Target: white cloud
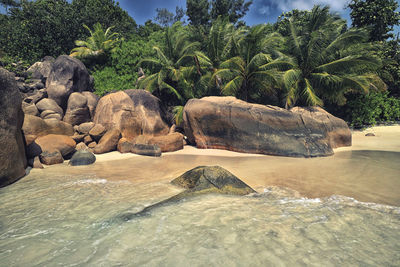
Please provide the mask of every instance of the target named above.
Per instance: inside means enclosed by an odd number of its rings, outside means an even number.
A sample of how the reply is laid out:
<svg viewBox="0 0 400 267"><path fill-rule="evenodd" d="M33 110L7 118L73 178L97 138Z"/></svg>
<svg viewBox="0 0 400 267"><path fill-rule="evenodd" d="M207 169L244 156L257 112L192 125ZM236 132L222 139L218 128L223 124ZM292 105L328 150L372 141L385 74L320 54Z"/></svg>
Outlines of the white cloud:
<svg viewBox="0 0 400 267"><path fill-rule="evenodd" d="M331 7L331 11L336 12L342 13L347 5L349 0L259 0L254 2L259 2L260 9L259 10L260 13L265 14L266 11L271 11L271 7L275 7L283 12L294 10L292 9L308 10L312 9L314 5L328 5Z"/></svg>

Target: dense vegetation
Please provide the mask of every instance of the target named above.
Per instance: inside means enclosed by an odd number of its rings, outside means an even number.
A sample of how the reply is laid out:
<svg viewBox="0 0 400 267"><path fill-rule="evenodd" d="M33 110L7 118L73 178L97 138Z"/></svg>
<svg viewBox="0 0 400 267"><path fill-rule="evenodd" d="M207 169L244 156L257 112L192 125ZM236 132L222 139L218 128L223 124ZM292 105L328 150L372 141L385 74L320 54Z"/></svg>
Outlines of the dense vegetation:
<svg viewBox="0 0 400 267"><path fill-rule="evenodd" d="M7 14L0 14L0 60L3 65L19 61L26 66L48 55L56 57L61 54L70 54L81 59L86 65L95 79L96 92L101 95L111 91L133 88L144 88L159 97L165 105L174 109L178 123L183 106L189 98L211 95L232 95L250 102L276 105L289 108L295 105L319 105L344 118L355 126L383 121L399 121L400 67L400 52L399 39L392 35L393 26L398 25L400 20L397 1L391 0L353 0L349 3L353 26L349 28L345 20L330 12L328 7L315 6L311 11L294 10L281 15L275 24L265 24L249 27L241 20L251 6L252 1L237 0L187 1L186 12L188 23L183 21L185 11L178 6L174 13L164 9L157 9L156 24L150 20L143 25L137 26L134 20L112 0L57 0L11 1L1 0L0 4L7 6Z"/></svg>

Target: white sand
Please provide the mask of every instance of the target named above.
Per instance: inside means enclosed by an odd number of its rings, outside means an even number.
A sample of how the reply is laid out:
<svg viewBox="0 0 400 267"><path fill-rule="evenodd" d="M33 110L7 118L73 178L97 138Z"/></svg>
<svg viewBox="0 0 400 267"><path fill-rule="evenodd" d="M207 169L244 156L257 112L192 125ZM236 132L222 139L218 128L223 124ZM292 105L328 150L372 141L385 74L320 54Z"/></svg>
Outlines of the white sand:
<svg viewBox="0 0 400 267"><path fill-rule="evenodd" d="M374 150L387 151L400 152L400 125L395 125L391 126L380 126L368 128L362 131L356 130L352 131L353 143L352 147L343 147L335 149L335 152L355 150ZM226 150L214 149L199 149L192 146L185 146L184 149L174 152L163 153L163 155L196 155L211 156L234 157L261 157L266 155L258 154L250 154L234 152ZM99 162L128 159L134 157L142 157L142 156L131 153L122 154L117 151L112 152L99 155L96 155L96 161ZM376 136L364 136L368 133L372 133Z"/></svg>

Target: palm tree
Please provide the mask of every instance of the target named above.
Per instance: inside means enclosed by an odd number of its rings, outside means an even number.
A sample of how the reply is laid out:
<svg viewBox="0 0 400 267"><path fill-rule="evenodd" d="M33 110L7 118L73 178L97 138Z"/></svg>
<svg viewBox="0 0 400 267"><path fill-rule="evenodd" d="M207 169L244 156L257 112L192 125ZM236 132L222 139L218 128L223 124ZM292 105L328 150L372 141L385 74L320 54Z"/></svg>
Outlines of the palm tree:
<svg viewBox="0 0 400 267"><path fill-rule="evenodd" d="M89 31L90 35L85 41L80 40L76 40L75 43L78 46L71 50L70 56L75 57L82 59L98 61L102 61L106 60L110 53L116 48L120 41L118 38L118 33L111 33L112 27L107 28L105 32L100 23L96 23L93 27L93 31L86 25L82 26Z"/></svg>
<svg viewBox="0 0 400 267"><path fill-rule="evenodd" d="M198 42L190 42L188 33L182 29L182 24L178 22L165 30L165 43L163 47L154 46L155 57L150 58L146 58L140 61L139 65L147 67L153 72L139 83L139 88L143 88L162 98L162 91L167 91L167 94L172 94L175 99L167 95L168 99L163 99L167 104L179 107L183 107L187 100L196 96L200 84L204 83L201 78L206 72L210 64L209 60L203 53L198 50L200 45Z"/></svg>
<svg viewBox="0 0 400 267"><path fill-rule="evenodd" d="M306 13L306 23L299 28L294 26L293 22L289 21L290 32L287 38L287 56L281 58L289 67L283 74L283 83L285 91L284 104L287 109L298 103L302 105L321 106L325 100L340 104L345 104L345 93L350 90L355 91L368 92L370 88L379 89L384 89L385 85L382 81L374 72L381 64L374 51L374 45L367 43L368 35L362 30L356 29L346 30L346 22L338 17L330 14L328 7L315 6L311 12Z"/></svg>
<svg viewBox="0 0 400 267"><path fill-rule="evenodd" d="M282 63L278 58L279 53L274 50L282 39L278 33L268 33L269 29L267 25L259 25L254 27L247 33L245 37L241 38L237 48L241 56L236 56L228 59L221 63L220 68L213 74L213 81L219 76L225 83L222 87L222 92L226 95L233 95L246 101L257 99L257 94L264 93L271 93L278 84L278 69ZM276 55L275 59L272 58Z"/></svg>

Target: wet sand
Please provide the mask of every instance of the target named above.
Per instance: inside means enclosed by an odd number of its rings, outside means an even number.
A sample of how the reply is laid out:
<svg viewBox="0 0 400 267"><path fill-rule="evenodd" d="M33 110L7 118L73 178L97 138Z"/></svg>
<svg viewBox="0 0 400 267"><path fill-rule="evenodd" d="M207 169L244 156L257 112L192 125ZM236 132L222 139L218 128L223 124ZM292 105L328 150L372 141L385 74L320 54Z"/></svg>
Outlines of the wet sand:
<svg viewBox="0 0 400 267"><path fill-rule="evenodd" d="M66 164L50 166L43 170L32 170L33 176L40 176L41 171L48 175L56 175L60 173L71 175L87 175L110 181L127 181L138 186L154 186L160 189L152 190L152 194L159 195L154 199L161 199L167 196L175 194L179 189L170 185L170 181L190 169L202 165L219 165L230 171L256 190L261 193L269 186L276 186L288 188L298 191L302 196L313 198L328 197L332 195L342 195L354 198L360 201L400 206L400 164L400 126L384 126L353 132L353 146L335 149L335 155L330 157L312 158L294 158L240 153L223 150L199 149L189 146L177 152L165 153L159 158L146 157L133 154L122 154L114 152L97 156L97 162L92 166L71 167ZM370 137L364 135L371 132L377 135Z"/></svg>

